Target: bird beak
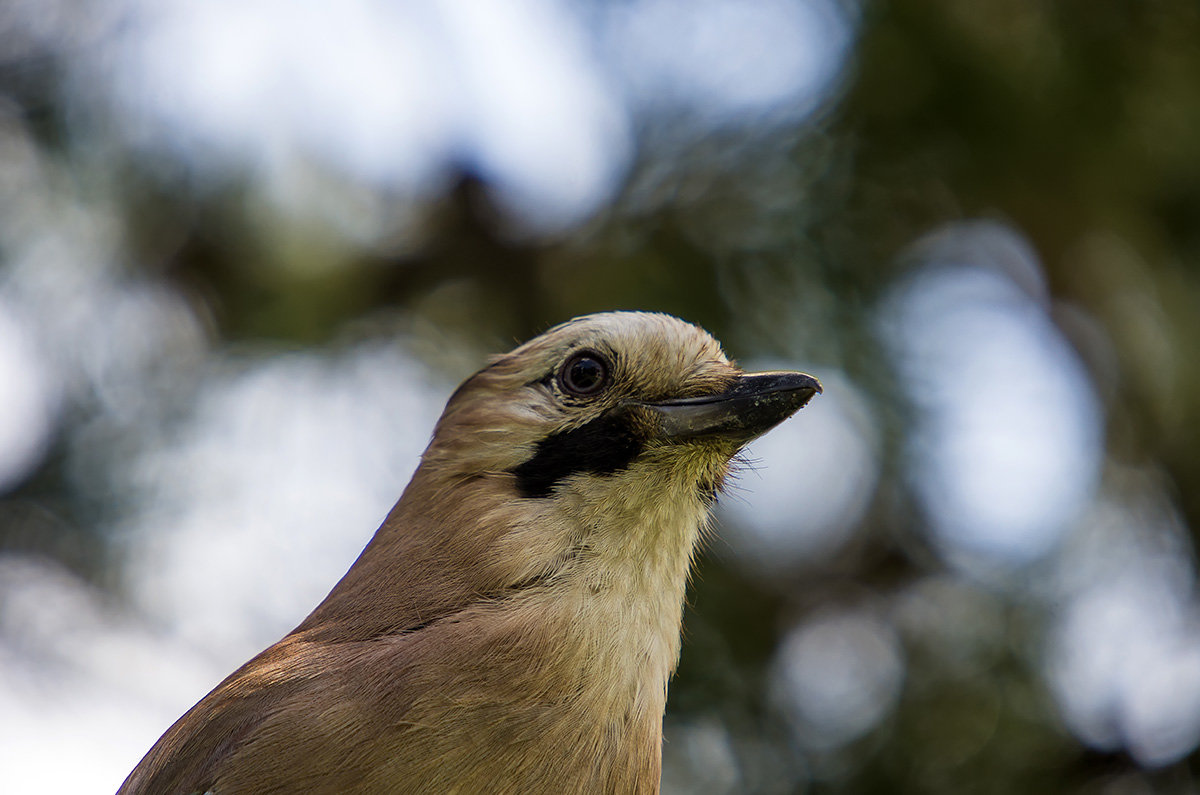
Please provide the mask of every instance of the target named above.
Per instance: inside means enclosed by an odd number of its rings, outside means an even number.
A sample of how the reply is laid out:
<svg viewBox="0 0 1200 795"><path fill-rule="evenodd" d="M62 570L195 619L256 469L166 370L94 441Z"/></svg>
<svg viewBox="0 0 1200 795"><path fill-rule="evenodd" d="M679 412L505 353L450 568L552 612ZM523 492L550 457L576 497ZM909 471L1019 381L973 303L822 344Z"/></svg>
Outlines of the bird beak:
<svg viewBox="0 0 1200 795"><path fill-rule="evenodd" d="M804 372L776 371L743 375L726 391L718 394L643 404L658 420L660 434L669 440L682 442L705 438L717 438L744 443L766 432L789 417L805 405L814 395L823 392L818 380Z"/></svg>

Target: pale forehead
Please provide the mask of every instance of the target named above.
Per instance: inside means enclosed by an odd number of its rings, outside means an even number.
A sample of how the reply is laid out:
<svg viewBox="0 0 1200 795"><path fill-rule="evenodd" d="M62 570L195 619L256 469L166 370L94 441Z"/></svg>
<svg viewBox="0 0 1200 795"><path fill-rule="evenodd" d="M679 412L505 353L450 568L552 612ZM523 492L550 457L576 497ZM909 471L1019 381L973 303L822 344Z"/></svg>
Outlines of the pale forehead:
<svg viewBox="0 0 1200 795"><path fill-rule="evenodd" d="M593 347L607 350L620 358L635 358L651 365L657 362L661 365L707 360L717 362L727 362L718 342L701 328L669 315L637 312L613 312L580 317L558 326L516 350L515 354L527 352L555 358L575 349Z"/></svg>

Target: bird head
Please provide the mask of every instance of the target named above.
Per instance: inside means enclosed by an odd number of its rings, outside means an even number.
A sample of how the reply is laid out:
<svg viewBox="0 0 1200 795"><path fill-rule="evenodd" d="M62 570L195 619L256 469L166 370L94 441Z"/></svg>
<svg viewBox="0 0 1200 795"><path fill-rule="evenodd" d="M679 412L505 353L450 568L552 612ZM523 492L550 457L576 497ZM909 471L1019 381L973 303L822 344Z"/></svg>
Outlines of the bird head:
<svg viewBox="0 0 1200 795"><path fill-rule="evenodd" d="M668 315L637 312L612 312L581 317L558 326L493 361L459 388L446 406L423 464L455 479L506 473L520 498L540 499L586 484L597 494L619 485L618 473L636 469L650 483L655 472L694 481L703 493L714 494L723 481L729 461L744 444L790 416L822 389L812 376L788 372L745 374L725 356L719 343L703 329Z"/></svg>

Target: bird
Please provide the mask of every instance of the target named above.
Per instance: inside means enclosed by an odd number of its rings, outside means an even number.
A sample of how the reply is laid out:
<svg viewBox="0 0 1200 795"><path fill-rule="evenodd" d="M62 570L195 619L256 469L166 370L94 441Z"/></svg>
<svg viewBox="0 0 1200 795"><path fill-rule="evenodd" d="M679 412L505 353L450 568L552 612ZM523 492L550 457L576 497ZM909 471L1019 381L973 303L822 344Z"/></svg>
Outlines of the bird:
<svg viewBox="0 0 1200 795"><path fill-rule="evenodd" d="M408 486L353 565L325 598L293 631L237 669L170 727L123 782L118 795L193 793L657 793L660 787L663 721L668 684L680 657L683 608L690 571L735 457L746 443L788 418L822 390L814 376L790 371L746 373L725 355L719 342L698 326L659 312L609 312L577 317L493 359L452 393Z"/></svg>

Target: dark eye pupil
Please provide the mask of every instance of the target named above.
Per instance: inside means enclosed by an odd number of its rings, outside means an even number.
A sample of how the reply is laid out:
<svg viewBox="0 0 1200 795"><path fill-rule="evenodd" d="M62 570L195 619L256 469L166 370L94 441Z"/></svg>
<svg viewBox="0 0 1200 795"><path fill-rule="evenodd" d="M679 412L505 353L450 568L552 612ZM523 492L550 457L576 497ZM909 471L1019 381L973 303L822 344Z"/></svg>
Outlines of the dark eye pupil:
<svg viewBox="0 0 1200 795"><path fill-rule="evenodd" d="M589 356L580 356L568 364L563 373L562 381L564 388L571 392L578 394L590 394L596 392L603 386L607 376L606 366L596 358Z"/></svg>

